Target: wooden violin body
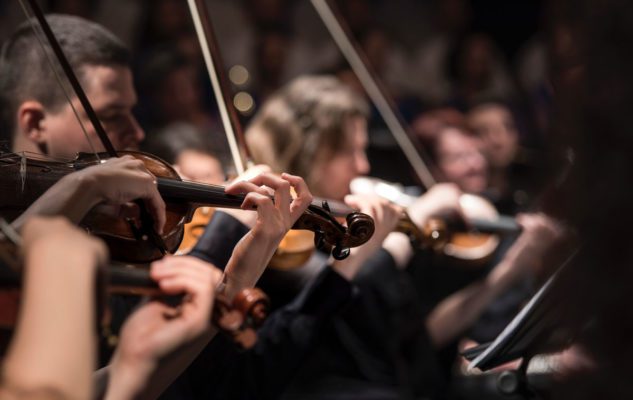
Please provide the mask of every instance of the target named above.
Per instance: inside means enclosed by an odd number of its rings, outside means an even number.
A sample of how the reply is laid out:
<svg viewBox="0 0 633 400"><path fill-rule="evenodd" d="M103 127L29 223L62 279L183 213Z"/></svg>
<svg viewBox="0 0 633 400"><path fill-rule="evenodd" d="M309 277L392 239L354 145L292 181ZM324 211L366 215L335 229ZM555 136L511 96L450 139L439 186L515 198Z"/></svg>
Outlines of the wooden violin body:
<svg viewBox="0 0 633 400"><path fill-rule="evenodd" d="M232 300L221 294L216 294L211 317L211 321L222 333L231 337L236 344L244 349L251 348L257 340L256 330L266 319L269 307L269 300L265 293L256 288L242 290ZM11 332L16 324L19 312L21 300L22 273L17 256L17 247L6 240L0 240L0 331ZM97 286L103 289L109 294L117 294L147 296L163 298L167 301L182 301L181 296L173 296L165 297L156 282L151 279L148 270L129 266L117 265L111 265L106 269Z"/></svg>
<svg viewBox="0 0 633 400"><path fill-rule="evenodd" d="M483 265L491 258L500 242L500 234L516 234L522 229L511 217L499 215L497 211L489 201L481 197L470 194L462 194L459 201L466 220L461 223L455 223L454 218L444 217L431 218L420 230L405 214L401 220L397 228L400 232L406 233L418 247L435 249L435 251L453 259L463 261L465 265L471 265L476 266ZM378 195L403 207L409 207L417 198L404 193L400 187L374 178L361 177L353 179L352 186L352 192Z"/></svg>
<svg viewBox="0 0 633 400"><path fill-rule="evenodd" d="M245 196L225 194L224 187L183 181L171 166L159 158L143 152L125 151L119 155L130 155L142 161L150 172L156 176L158 188L166 204L166 221L161 238L167 252L174 253L182 241L185 224L191 221L194 211L201 206L240 208ZM56 182L69 173L97 164L108 155L81 154L74 160L65 162L25 158L19 154L8 153L0 157L0 167L4 169L0 181L0 187L6 194L0 201L0 212L9 218L15 218ZM314 231L316 247L332 253L336 259L346 258L350 247L360 246L370 238L374 230L373 220L365 214L353 213L346 216L347 226L342 225L323 207L313 203L299 218L292 228ZM90 212L81 223L86 229L102 238L110 248L112 260L133 263L145 263L162 257L163 253L147 236L137 229L133 221L102 213Z"/></svg>

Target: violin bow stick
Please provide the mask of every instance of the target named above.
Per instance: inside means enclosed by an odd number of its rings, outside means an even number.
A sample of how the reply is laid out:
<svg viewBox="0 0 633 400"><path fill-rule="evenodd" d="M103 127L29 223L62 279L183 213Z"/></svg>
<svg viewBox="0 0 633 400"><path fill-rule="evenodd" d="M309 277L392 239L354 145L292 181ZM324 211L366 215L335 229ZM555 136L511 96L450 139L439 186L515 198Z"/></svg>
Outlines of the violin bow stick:
<svg viewBox="0 0 633 400"><path fill-rule="evenodd" d="M110 157L118 157L116 150L109 139L105 130L98 118L79 81L71 66L36 0L26 0L29 4L32 11L42 31L73 90L85 111L103 146ZM141 217L141 228L137 229L131 221L130 226L136 237L140 240L150 239L157 248L164 254L166 253L166 246L159 234L155 231L152 217L142 201L139 200L135 201L139 208ZM78 115L62 82L52 61L49 57L45 47L35 26L32 22L31 26L36 37L37 37L48 60L56 74L59 83L80 124L89 143L90 139ZM23 0L18 0L28 20L32 20ZM96 158L100 159L96 151L94 151Z"/></svg>
<svg viewBox="0 0 633 400"><path fill-rule="evenodd" d="M414 135L407 129L404 120L397 110L394 102L388 95L384 85L372 68L366 56L358 44L353 38L351 31L343 19L338 9L327 0L311 0L312 4L339 48L341 52L358 78L367 94L372 101L412 167L423 186L427 189L433 186L436 181L423 158L430 159L425 154L424 149L413 140Z"/></svg>
<svg viewBox="0 0 633 400"><path fill-rule="evenodd" d="M242 174L252 161L244 136L238 115L231 98L230 86L224 68L218 44L215 35L208 10L204 0L188 0L188 5L194 24L207 70L213 89L235 167L238 174Z"/></svg>

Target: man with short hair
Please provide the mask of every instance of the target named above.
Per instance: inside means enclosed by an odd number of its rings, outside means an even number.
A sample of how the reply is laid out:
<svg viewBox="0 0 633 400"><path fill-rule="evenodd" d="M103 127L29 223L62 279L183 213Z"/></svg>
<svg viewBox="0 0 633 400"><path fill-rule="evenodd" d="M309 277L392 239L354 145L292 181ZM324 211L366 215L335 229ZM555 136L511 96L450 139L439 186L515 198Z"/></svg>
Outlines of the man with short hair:
<svg viewBox="0 0 633 400"><path fill-rule="evenodd" d="M27 151L57 157L74 157L78 151L93 152L79 123L31 26L28 21L20 26L2 46L0 66L0 96L2 103L2 130L10 135L9 140L14 151ZM131 112L138 100L133 85L129 52L123 43L111 33L99 25L77 17L62 15L49 15L47 19L66 55L116 150L137 149L145 135ZM101 143L74 93L68 89L74 106L86 130L89 139L97 151L104 151ZM66 79L61 73L64 84L68 87Z"/></svg>
<svg viewBox="0 0 633 400"><path fill-rule="evenodd" d="M213 398L219 393L230 393L233 398L269 398L278 396L290 376L318 338L320 329L330 317L349 301L352 291L350 282L333 268L325 268L291 305L277 312L265 323L256 349L246 354L224 347L218 352L216 347L204 352L212 357L211 362L224 373L220 388L210 388ZM3 45L0 60L0 92L3 132L9 132L12 149L17 152L26 151L54 157L72 157L79 151L92 152L91 148L46 59L29 25L25 22ZM50 15L47 19L113 144L116 149L136 149L145 136L131 112L137 101L129 61L129 53L117 38L99 25L77 17ZM249 244L247 258L258 259L248 271L242 267L225 274L225 287L251 286L263 271L266 261L277 246L278 240L265 240L260 233L271 226L259 220L251 230L236 219L222 212L217 212L192 254L221 268L228 264L235 246L243 238ZM178 365L166 371L156 372L162 377L150 391L149 396L158 395L177 373L205 343L198 341L176 355ZM97 152L104 150L76 97L71 93L71 101L75 107ZM169 393L176 398L195 396L180 385ZM240 186L243 193L260 189L247 181ZM275 246L266 254L260 248ZM243 384L245 370L252 372ZM278 213L284 211L277 205L271 205ZM271 175L268 179L282 179ZM186 385L186 376L180 383ZM265 201L273 202L267 195ZM264 184L255 180L257 186Z"/></svg>

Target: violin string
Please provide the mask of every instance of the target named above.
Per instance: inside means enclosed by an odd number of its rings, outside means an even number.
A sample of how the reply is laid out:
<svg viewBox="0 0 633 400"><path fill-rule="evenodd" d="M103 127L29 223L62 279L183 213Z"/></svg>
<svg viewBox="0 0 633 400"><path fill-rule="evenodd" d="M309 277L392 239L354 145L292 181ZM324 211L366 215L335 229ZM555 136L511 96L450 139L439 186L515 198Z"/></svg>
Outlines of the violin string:
<svg viewBox="0 0 633 400"><path fill-rule="evenodd" d="M20 161L20 170L21 186L21 190L23 193L25 189L26 177L26 170L27 172L26 165L26 157L23 152L21 156Z"/></svg>
<svg viewBox="0 0 633 400"><path fill-rule="evenodd" d="M23 0L19 0L20 5L38 42L40 47L44 54L48 64L49 64L60 87L79 124L82 131L92 151L98 160L100 159L92 141L89 136L86 128L80 117L80 116L76 108L72 102L71 97L66 86L63 81L60 74L53 61L50 54L47 50L42 37L41 38L42 33L38 31L38 27L35 23L34 18L28 10Z"/></svg>
<svg viewBox="0 0 633 400"><path fill-rule="evenodd" d="M38 166L37 161L47 162L45 165L39 165L40 167L45 168L51 172L66 172L70 169L74 170L72 162L59 158L55 158L30 152L22 151L24 152L12 153L8 153L0 155L0 168L13 168L17 164L19 164L19 172L22 182L22 191L24 191L24 186L26 178L27 168L28 164Z"/></svg>
<svg viewBox="0 0 633 400"><path fill-rule="evenodd" d="M397 109L391 105L389 100L384 94L376 74L371 72L369 63L365 61L367 57L359 51L358 47L352 41L352 37L347 33L342 21L339 20L333 11L333 7L329 4L328 0L310 0L313 6L338 47L357 77L402 151L422 183L427 189L434 185L436 181L421 155L422 149L414 145L401 116L397 114Z"/></svg>

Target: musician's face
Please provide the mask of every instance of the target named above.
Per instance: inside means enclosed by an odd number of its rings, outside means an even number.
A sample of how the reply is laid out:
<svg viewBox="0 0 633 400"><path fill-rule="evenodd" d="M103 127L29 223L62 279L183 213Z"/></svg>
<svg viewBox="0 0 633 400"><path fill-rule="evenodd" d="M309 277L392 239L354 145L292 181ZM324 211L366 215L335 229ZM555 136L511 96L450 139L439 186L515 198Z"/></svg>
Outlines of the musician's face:
<svg viewBox="0 0 633 400"><path fill-rule="evenodd" d="M472 128L482 140L483 149L491 165L498 168L505 168L512 162L518 149L518 133L512 116L509 110L504 106L493 104L479 106L469 113L469 122Z"/></svg>
<svg viewBox="0 0 633 400"><path fill-rule="evenodd" d="M342 148L328 151L318 157L313 169L312 181L315 187L310 188L316 196L337 200L342 200L350 191L350 184L353 178L369 173L370 166L366 156L366 149L368 141L366 120L361 117L353 117L344 122L344 132L346 139Z"/></svg>
<svg viewBox="0 0 633 400"><path fill-rule="evenodd" d="M94 109L114 147L118 150L136 150L145 135L132 113L132 109L136 104L137 98L133 85L132 75L129 68L122 66L84 66L83 71L82 85ZM78 152L92 152L90 144L69 104L66 104L57 111L47 113L43 121L43 128L41 138L43 142L39 145L51 156L64 157L72 157ZM73 96L73 103L86 130L91 143L98 152L105 150L77 97Z"/></svg>
<svg viewBox="0 0 633 400"><path fill-rule="evenodd" d="M440 169L447 181L457 184L463 191L471 193L479 193L486 189L488 184L487 162L480 150L481 144L479 140L474 136L468 135L457 129L453 128L446 128L440 134L437 150L438 165Z"/></svg>

